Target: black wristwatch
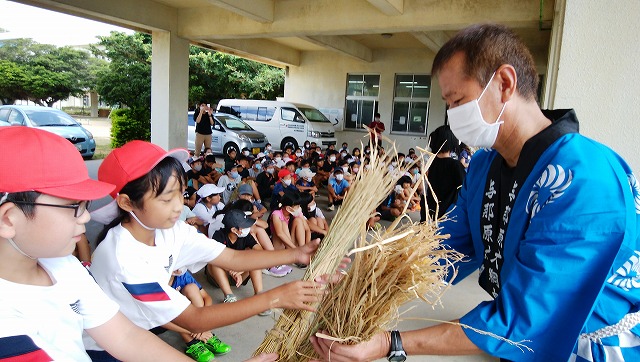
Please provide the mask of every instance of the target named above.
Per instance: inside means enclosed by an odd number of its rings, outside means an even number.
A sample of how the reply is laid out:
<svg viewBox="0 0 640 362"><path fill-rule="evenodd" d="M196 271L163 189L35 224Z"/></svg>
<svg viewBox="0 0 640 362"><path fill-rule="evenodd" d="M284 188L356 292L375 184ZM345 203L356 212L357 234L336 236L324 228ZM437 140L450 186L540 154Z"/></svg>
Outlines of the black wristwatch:
<svg viewBox="0 0 640 362"><path fill-rule="evenodd" d="M396 330L390 331L391 337L390 350L387 359L391 362L402 362L406 360L407 355L403 348L400 333Z"/></svg>

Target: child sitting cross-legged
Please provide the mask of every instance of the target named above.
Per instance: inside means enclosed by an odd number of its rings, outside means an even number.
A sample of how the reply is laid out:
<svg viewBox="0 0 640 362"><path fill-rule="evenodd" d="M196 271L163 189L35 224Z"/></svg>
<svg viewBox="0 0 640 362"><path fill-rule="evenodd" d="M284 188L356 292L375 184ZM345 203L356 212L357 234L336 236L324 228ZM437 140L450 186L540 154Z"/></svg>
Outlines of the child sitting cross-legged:
<svg viewBox="0 0 640 362"><path fill-rule="evenodd" d="M236 250L244 250L248 249L263 250L257 242L250 234L250 229L256 221L242 211L235 209L231 209L226 212L223 219L223 228L214 233L213 239L223 244L228 248ZM224 303L237 302L237 297L232 293L231 286L232 282L237 288L241 285L246 285L250 278L252 282L254 291L256 295L262 292L262 273L260 267L253 270L234 270L213 265L209 265L208 271L217 285L221 289L224 294ZM271 314L272 310L268 309L258 314L264 316Z"/></svg>

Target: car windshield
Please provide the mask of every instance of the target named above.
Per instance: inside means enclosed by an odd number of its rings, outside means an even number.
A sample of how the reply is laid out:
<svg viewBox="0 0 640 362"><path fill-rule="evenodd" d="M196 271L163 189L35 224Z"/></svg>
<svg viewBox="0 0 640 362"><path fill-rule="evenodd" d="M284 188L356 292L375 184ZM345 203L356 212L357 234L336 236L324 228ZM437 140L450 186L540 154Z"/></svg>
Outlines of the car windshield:
<svg viewBox="0 0 640 362"><path fill-rule="evenodd" d="M216 119L221 123L228 129L233 130L245 130L249 131L254 130L250 126L240 119L229 115L216 115Z"/></svg>
<svg viewBox="0 0 640 362"><path fill-rule="evenodd" d="M54 126L78 126L78 123L71 117L64 113L60 111L52 110L25 110L25 112L29 118L35 125L39 127Z"/></svg>
<svg viewBox="0 0 640 362"><path fill-rule="evenodd" d="M324 116L324 114L314 108L308 108L298 107L298 108L310 122L332 123Z"/></svg>

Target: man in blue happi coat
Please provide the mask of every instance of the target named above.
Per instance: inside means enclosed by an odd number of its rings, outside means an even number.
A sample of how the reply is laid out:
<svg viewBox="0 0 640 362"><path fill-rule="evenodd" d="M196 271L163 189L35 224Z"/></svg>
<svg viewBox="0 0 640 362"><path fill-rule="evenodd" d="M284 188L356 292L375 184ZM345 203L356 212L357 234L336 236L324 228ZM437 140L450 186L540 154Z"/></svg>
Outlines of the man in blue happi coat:
<svg viewBox="0 0 640 362"><path fill-rule="evenodd" d="M447 245L467 256L466 261L457 265L458 281L479 269L479 284L493 299L480 304L453 324L442 324L414 331L381 333L356 346L347 346L320 338L312 337L315 350L325 359L333 361L367 361L386 356L391 361L403 361L406 355L455 355L485 352L506 361L640 361L640 243L639 239L640 187L629 166L612 150L578 133L578 118L573 110L540 111L536 99L538 77L531 53L512 31L500 25L484 24L464 29L445 44L434 59L432 74L438 77L443 97L449 107L448 118L452 130L461 141L482 149L475 154L456 204L450 211L450 221L444 221L442 233L451 235ZM523 343L517 347L505 340ZM492 336L477 331L491 332Z"/></svg>

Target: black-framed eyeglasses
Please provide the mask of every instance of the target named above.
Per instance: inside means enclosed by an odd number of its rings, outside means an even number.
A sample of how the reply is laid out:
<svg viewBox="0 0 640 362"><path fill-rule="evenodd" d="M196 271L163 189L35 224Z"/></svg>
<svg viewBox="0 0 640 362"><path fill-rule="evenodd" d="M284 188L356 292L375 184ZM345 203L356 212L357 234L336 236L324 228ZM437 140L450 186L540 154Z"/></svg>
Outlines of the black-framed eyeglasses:
<svg viewBox="0 0 640 362"><path fill-rule="evenodd" d="M85 211L90 207L91 201L86 201L86 200L78 203L66 205L53 204L33 202L21 201L9 201L15 204L42 206L55 207L59 208L72 209L74 210L74 217L77 218L83 215Z"/></svg>

